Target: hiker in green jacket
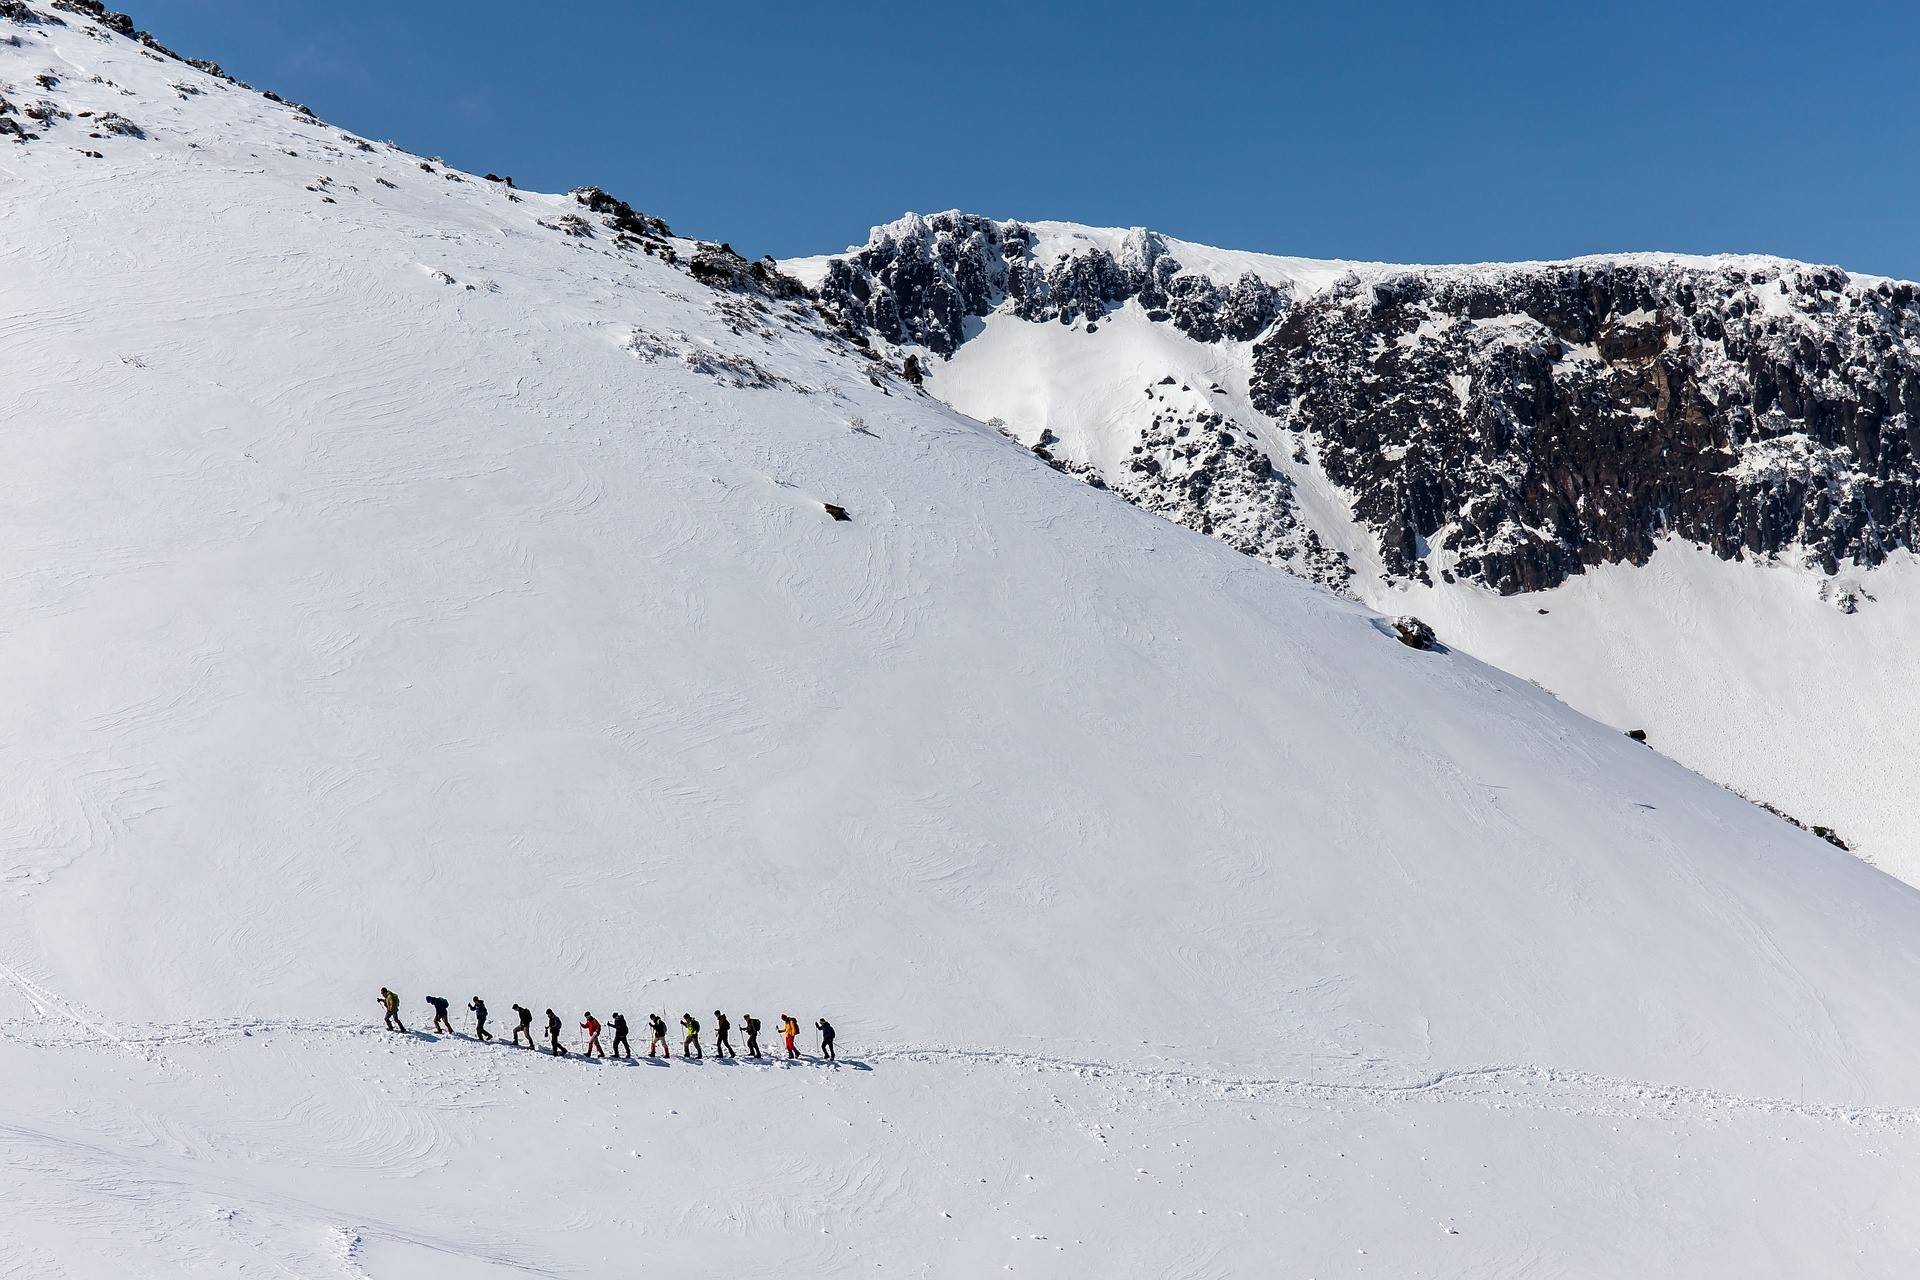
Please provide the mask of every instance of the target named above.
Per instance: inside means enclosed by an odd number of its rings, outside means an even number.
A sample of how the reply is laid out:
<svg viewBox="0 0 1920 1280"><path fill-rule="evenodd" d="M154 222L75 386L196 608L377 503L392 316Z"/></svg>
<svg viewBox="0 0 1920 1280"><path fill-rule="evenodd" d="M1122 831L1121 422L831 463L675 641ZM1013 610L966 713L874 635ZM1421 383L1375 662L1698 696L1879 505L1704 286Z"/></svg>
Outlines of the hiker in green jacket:
<svg viewBox="0 0 1920 1280"><path fill-rule="evenodd" d="M691 1057L699 1058L704 1056L699 1042L700 1024L690 1013L683 1013L682 1025L683 1029L683 1058Z"/></svg>

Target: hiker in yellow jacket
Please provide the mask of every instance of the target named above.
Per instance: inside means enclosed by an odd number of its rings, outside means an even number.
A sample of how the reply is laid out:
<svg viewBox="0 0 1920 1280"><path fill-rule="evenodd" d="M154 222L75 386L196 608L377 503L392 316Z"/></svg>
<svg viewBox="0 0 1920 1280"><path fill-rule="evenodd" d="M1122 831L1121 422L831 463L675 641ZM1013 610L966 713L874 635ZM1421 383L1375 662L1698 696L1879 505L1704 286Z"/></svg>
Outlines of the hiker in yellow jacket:
<svg viewBox="0 0 1920 1280"><path fill-rule="evenodd" d="M380 990L379 999L385 1010L384 1021L387 1029L403 1033L407 1030L402 1023L398 1014L399 998L397 994L383 986Z"/></svg>

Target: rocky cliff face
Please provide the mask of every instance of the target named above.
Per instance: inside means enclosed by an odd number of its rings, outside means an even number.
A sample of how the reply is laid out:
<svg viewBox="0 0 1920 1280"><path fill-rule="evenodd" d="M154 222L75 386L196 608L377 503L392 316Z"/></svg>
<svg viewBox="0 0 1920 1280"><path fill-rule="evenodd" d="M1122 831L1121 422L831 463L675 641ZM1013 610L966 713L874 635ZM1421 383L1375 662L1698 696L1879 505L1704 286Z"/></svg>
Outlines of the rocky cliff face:
<svg viewBox="0 0 1920 1280"><path fill-rule="evenodd" d="M1275 468L1278 427L1292 432L1377 540L1388 572L1402 576L1459 575L1511 592L1549 588L1590 564L1645 561L1662 535L1688 538L1722 555L1796 556L1835 573L1843 563L1871 564L1920 539L1920 300L1914 286L1771 259L1678 259L1646 255L1511 267L1361 268L1310 282L1245 271L1227 280L1185 268L1161 236L1135 230L1115 244L1048 253L1031 226L951 213L906 219L877 230L866 247L829 263L818 286L820 308L849 330L951 356L970 335L969 320L1002 310L1028 321L1095 324L1125 304L1201 343L1247 344L1253 423L1179 422L1157 412L1110 486L1146 507L1338 585L1343 573L1332 553L1307 547L1288 478ZM1203 450L1211 431L1226 434L1227 446Z"/></svg>
<svg viewBox="0 0 1920 1280"><path fill-rule="evenodd" d="M1691 539L1724 557L1794 553L1833 572L1844 562L1873 563L1917 538L1915 443L1920 442L1920 313L1913 285L1856 281L1837 269L1784 264L1707 267L1634 259L1499 269L1412 271L1368 282L1354 279L1298 303L1255 344L1254 405L1311 433L1326 474L1352 494L1357 515L1378 535L1390 571L1423 578L1429 551L1443 551L1455 571L1509 592L1550 587L1589 564L1645 560L1663 533Z"/></svg>
<svg viewBox="0 0 1920 1280"><path fill-rule="evenodd" d="M1200 342L1253 340L1280 313L1286 294L1250 272L1227 284L1184 271L1159 234L1133 231L1117 253L1100 249L1065 254L1049 262L1038 257L1036 231L1024 224L952 212L925 217L911 215L876 231L866 247L830 263L819 291L822 307L851 326L893 342L912 342L949 357L966 338L965 321L1003 307L1027 321L1098 321L1114 305L1135 299L1153 320L1170 323Z"/></svg>

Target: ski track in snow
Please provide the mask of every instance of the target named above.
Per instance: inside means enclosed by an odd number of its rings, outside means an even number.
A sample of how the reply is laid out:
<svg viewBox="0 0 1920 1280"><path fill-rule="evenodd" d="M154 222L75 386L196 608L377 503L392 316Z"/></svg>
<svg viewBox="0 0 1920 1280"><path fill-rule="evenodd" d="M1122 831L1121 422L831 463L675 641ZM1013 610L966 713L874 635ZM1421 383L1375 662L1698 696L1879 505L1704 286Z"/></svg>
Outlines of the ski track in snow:
<svg viewBox="0 0 1920 1280"><path fill-rule="evenodd" d="M1057 1073L1199 1099L1276 1101L1329 1105L1389 1105L1406 1102L1465 1102L1587 1116L1634 1118L1676 1114L1789 1116L1826 1123L1903 1127L1920 1123L1920 1108L1851 1106L1754 1096L1674 1084L1624 1079L1538 1064L1501 1064L1452 1068L1397 1083L1222 1075L1189 1068L1133 1065L984 1048L882 1046L830 1063L809 1055L805 1065L823 1071L865 1071L880 1063L991 1068L1032 1073ZM108 1028L104 1023L66 1013L66 1003L35 988L59 1018L0 1023L0 1040L51 1051L94 1047L97 1037L155 1063L162 1046L202 1046L251 1037L292 1036L313 1044L394 1035L380 1027L339 1021L256 1019L213 1020L168 1027ZM465 1033L421 1033L417 1029L397 1043L429 1053L476 1054L516 1048L499 1040L478 1043ZM782 1066L775 1037L768 1037L764 1068ZM568 1066L598 1066L576 1052L566 1060ZM417 1039L423 1034L436 1036L431 1046Z"/></svg>

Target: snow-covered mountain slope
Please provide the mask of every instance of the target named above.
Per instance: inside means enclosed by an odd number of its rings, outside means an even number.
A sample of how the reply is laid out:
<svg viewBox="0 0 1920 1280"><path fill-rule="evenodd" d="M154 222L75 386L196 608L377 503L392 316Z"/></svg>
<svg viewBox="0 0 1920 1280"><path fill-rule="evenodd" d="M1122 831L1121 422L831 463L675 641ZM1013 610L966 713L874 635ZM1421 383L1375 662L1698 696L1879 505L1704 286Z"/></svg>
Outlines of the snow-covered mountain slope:
<svg viewBox="0 0 1920 1280"><path fill-rule="evenodd" d="M1809 824L1836 829L1855 851L1920 883L1920 831L1901 762L1920 758L1919 669L1903 643L1920 484L1912 406L1920 402L1920 293L1913 285L1769 258L1628 254L1560 263L1431 268L1287 259L1204 248L1148 232L1000 222L951 212L889 223L848 254L788 264L846 329L915 351L933 393L1130 501L1385 610L1426 616L1446 639L1533 680L1622 729L1648 729L1660 750Z"/></svg>
<svg viewBox="0 0 1920 1280"><path fill-rule="evenodd" d="M781 282L603 197L524 194L362 140L166 56L75 10L0 6L0 93L40 110L31 140L0 147L0 778L0 1259L32 1275L605 1276L781 1266L798 1274L1059 1275L1905 1274L1917 1246L1920 895L1466 653L1405 648L1373 613L1080 483L883 370ZM425 994L560 1011L830 1015L843 1062L609 1065L377 1027L382 982L418 1028Z"/></svg>

